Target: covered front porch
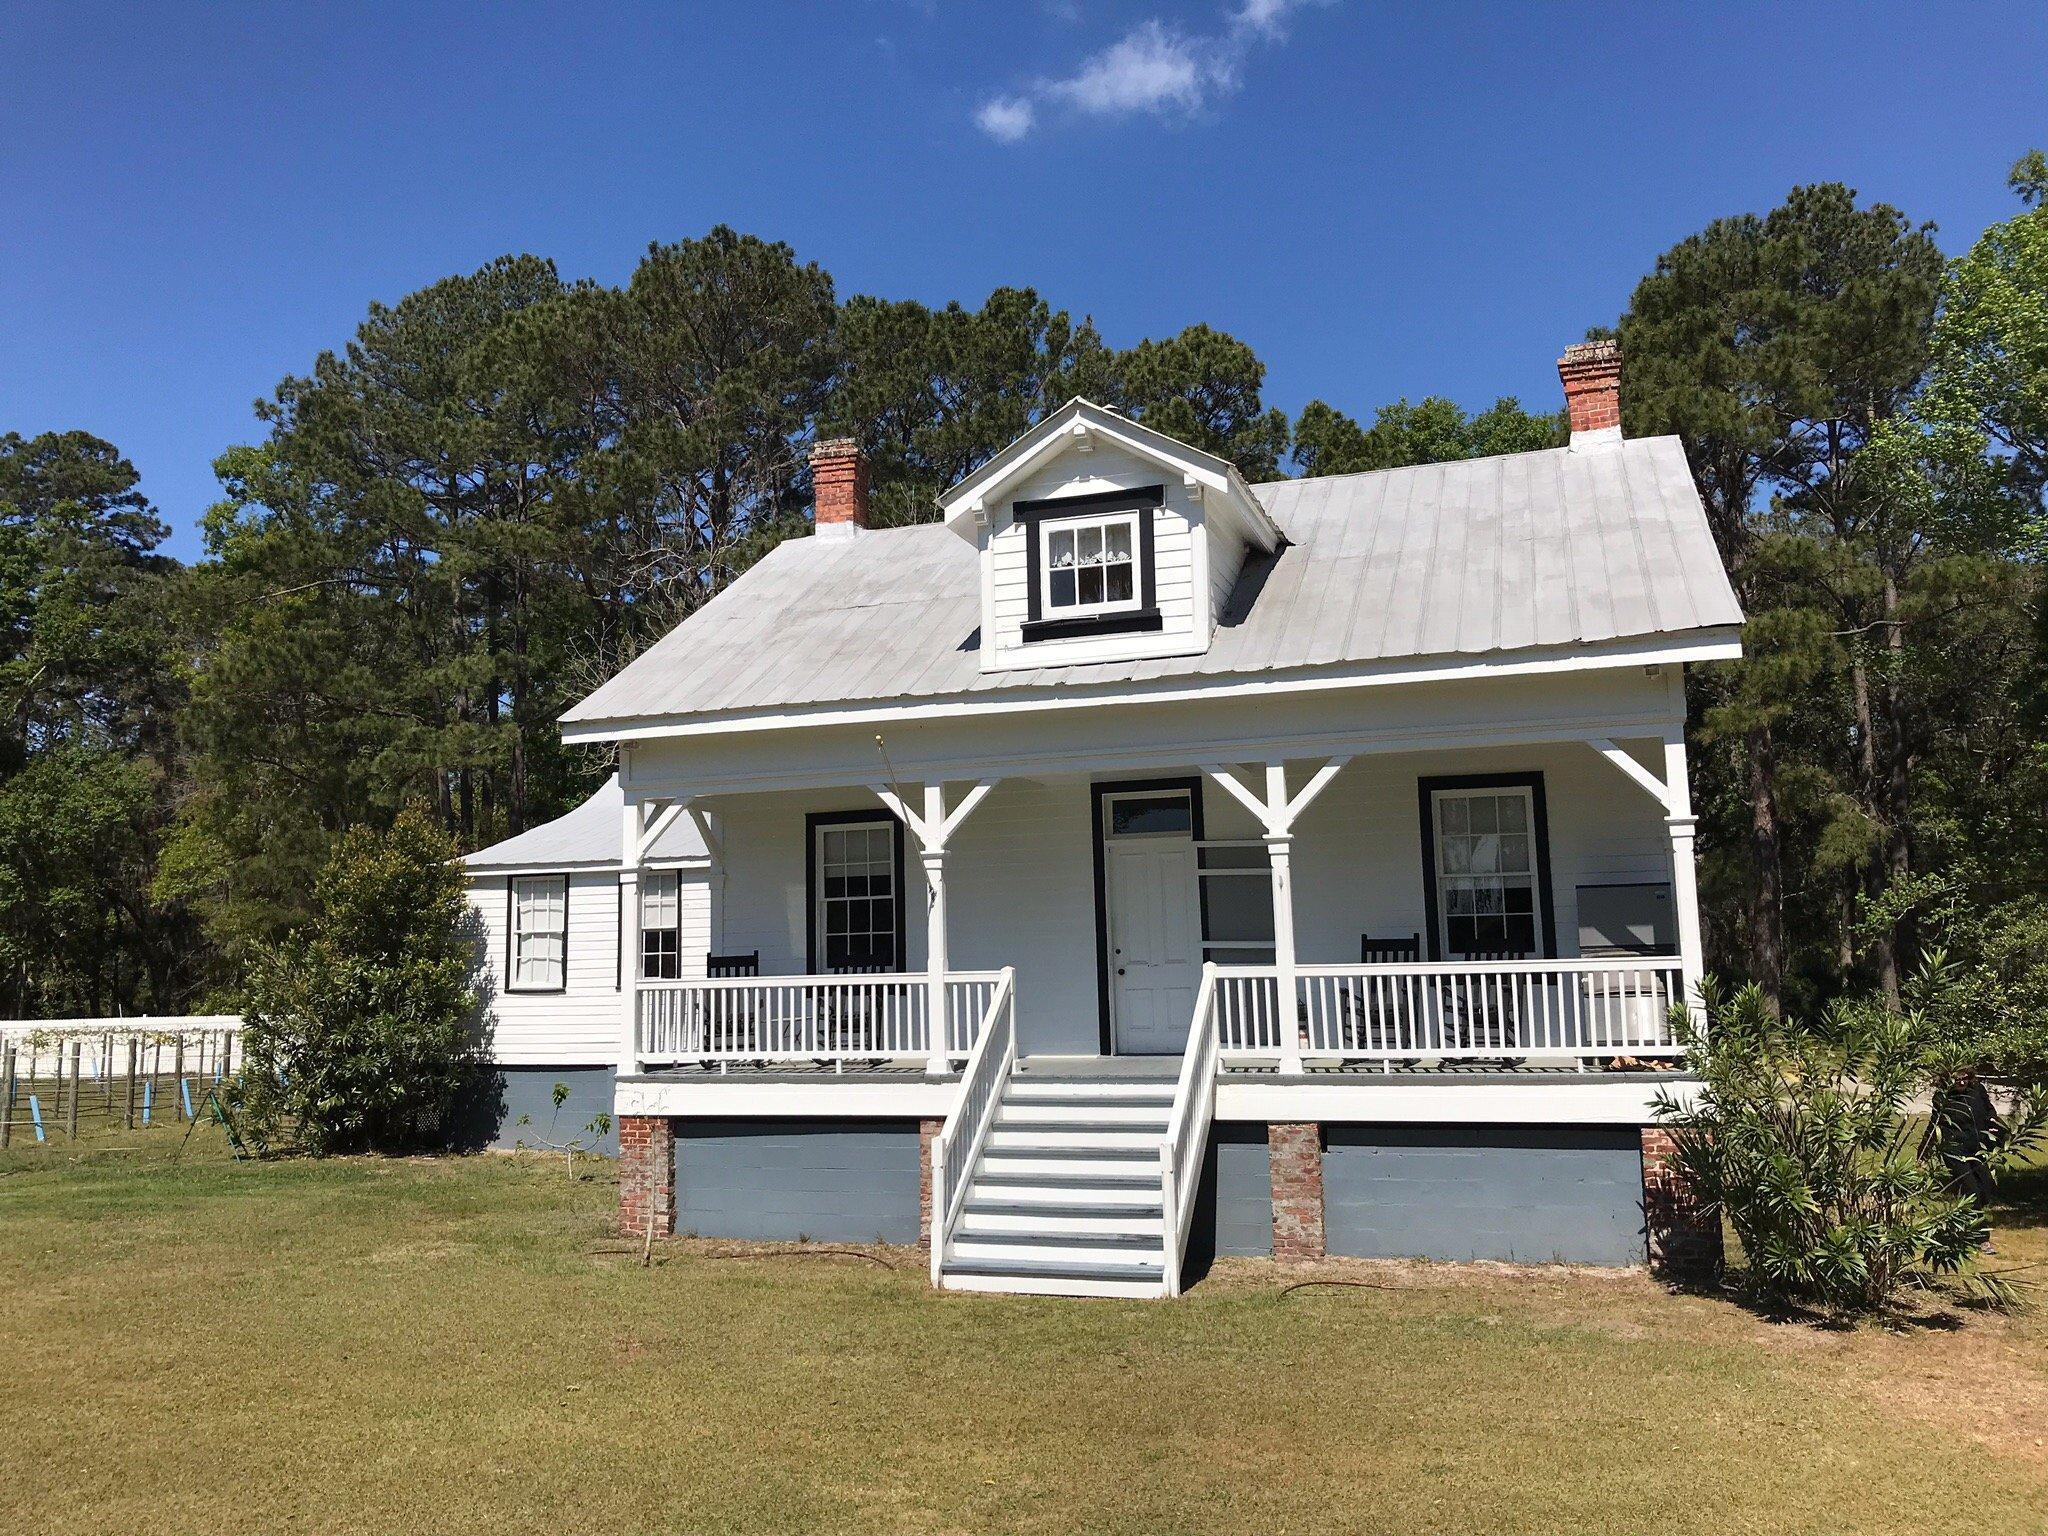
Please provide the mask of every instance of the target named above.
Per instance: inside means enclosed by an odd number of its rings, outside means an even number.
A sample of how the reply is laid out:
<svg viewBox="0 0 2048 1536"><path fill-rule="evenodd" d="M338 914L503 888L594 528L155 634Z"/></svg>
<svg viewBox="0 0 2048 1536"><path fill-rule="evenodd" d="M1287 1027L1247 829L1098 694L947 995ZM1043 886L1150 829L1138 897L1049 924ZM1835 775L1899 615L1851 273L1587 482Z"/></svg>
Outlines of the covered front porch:
<svg viewBox="0 0 2048 1536"><path fill-rule="evenodd" d="M657 889L623 905L624 1073L958 1072L1000 1006L1012 1014L1020 1056L1180 1057L1200 1010L1213 1018L1221 1069L1275 1073L1664 1066L1680 1052L1667 1017L1700 973L1684 752L1676 742L1585 739L1460 750L1352 753L1260 763L1194 763L1145 772L1029 771L959 781L725 793L628 805L627 844L644 846L671 816L694 816L712 853L709 955L666 959Z"/></svg>

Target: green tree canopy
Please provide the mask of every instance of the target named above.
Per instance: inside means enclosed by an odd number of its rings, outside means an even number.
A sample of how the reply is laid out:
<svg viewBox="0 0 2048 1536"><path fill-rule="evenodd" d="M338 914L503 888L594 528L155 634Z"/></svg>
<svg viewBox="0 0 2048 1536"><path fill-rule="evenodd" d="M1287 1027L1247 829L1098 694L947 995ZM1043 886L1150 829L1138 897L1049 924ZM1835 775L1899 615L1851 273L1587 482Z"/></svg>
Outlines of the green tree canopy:
<svg viewBox="0 0 2048 1536"><path fill-rule="evenodd" d="M1344 474L1529 451L1563 445L1569 436L1563 413L1531 416L1513 396L1502 397L1478 415L1469 415L1455 403L1436 395L1412 405L1406 398L1380 407L1370 430L1319 399L1311 402L1301 413L1294 430L1294 459L1305 476Z"/></svg>

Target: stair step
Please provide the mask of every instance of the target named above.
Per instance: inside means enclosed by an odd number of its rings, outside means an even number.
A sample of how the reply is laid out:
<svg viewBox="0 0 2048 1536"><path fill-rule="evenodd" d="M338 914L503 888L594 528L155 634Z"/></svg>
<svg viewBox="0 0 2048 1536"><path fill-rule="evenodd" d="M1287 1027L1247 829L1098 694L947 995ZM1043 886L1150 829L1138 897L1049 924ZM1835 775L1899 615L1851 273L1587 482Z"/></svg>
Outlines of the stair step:
<svg viewBox="0 0 2048 1536"><path fill-rule="evenodd" d="M1163 1136L1171 1115L1171 1102L1096 1098L1067 1101L1027 1099L1005 1096L996 1123L1084 1125L1121 1128L1134 1126L1150 1128Z"/></svg>
<svg viewBox="0 0 2048 1536"><path fill-rule="evenodd" d="M946 1262L984 1260L1007 1262L1017 1260L1085 1263L1101 1267L1124 1268L1133 1265L1159 1266L1163 1261L1163 1241L1160 1234L1107 1234L1003 1230L969 1224L956 1231L947 1249Z"/></svg>
<svg viewBox="0 0 2048 1536"><path fill-rule="evenodd" d="M1005 1115L997 1119L986 1144L987 1149L999 1152L1022 1148L1036 1148L1090 1152L1113 1151L1150 1152L1155 1162L1162 1135L1160 1129L1093 1122L1039 1123L1019 1123Z"/></svg>
<svg viewBox="0 0 2048 1536"><path fill-rule="evenodd" d="M1107 1178L1144 1180L1156 1188L1160 1181L1160 1164L1156 1148L1079 1148L1025 1145L1005 1148L992 1145L985 1149L971 1178L994 1177L1058 1180Z"/></svg>
<svg viewBox="0 0 2048 1536"><path fill-rule="evenodd" d="M956 1230L956 1236L970 1237L1003 1234L1038 1235L1054 1241L1096 1243L1116 1239L1143 1239L1156 1248L1164 1235L1162 1207L1156 1203L1149 1207L1105 1208L1094 1206L1055 1206L969 1200L965 1208L963 1225Z"/></svg>
<svg viewBox="0 0 2048 1536"><path fill-rule="evenodd" d="M984 1173L973 1179L968 1190L968 1202L1043 1208L1083 1207L1118 1213L1149 1208L1158 1209L1163 1199L1160 1179L1124 1179L1113 1176L1098 1178L1050 1178L1043 1175L989 1175Z"/></svg>
<svg viewBox="0 0 2048 1536"><path fill-rule="evenodd" d="M1009 1277L1080 1281L1084 1280L1115 1281L1149 1280L1156 1284L1164 1281L1164 1263L1105 1266L1084 1261L1011 1259L1000 1261L949 1258L943 1266L942 1275L949 1279L955 1276Z"/></svg>
<svg viewBox="0 0 2048 1536"><path fill-rule="evenodd" d="M1171 1105L1175 1095L1174 1083L1143 1080L1091 1080L1063 1078L1031 1079L1013 1076L1006 1090L1005 1102L1048 1102L1069 1103L1094 1102L1136 1105Z"/></svg>

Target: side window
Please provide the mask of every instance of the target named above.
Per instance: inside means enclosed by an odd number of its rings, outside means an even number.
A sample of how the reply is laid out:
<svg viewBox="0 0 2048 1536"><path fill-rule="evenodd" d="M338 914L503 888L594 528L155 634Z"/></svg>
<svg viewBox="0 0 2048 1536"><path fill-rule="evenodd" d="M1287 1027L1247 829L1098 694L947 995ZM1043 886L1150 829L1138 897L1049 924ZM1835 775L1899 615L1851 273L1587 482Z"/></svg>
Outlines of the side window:
<svg viewBox="0 0 2048 1536"><path fill-rule="evenodd" d="M564 989L567 933L567 875L516 877L511 882L512 916L508 981L510 989L526 991L555 991Z"/></svg>
<svg viewBox="0 0 2048 1536"><path fill-rule="evenodd" d="M648 980L675 980L680 974L680 880L676 871L649 871L641 881L641 978Z"/></svg>

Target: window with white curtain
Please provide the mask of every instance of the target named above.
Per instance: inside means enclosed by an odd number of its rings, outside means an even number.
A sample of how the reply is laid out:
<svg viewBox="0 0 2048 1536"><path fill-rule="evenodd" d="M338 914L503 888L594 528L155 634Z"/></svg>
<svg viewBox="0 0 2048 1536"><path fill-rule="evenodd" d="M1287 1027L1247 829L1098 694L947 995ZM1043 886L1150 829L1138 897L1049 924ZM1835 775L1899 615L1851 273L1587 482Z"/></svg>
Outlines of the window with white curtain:
<svg viewBox="0 0 2048 1536"><path fill-rule="evenodd" d="M677 871L648 871L641 881L641 978L648 980L675 980L680 974L680 883Z"/></svg>
<svg viewBox="0 0 2048 1536"><path fill-rule="evenodd" d="M567 875L516 877L511 882L512 927L509 984L512 990L533 991L561 990L565 987Z"/></svg>
<svg viewBox="0 0 2048 1536"><path fill-rule="evenodd" d="M1139 567L1139 511L1123 511L1096 516L1046 521L1040 524L1041 612L1048 618L1113 613L1138 609L1143 588Z"/></svg>
<svg viewBox="0 0 2048 1536"><path fill-rule="evenodd" d="M1443 953L1452 958L1537 956L1537 853L1531 790L1518 788L1442 791L1433 793L1439 937Z"/></svg>

